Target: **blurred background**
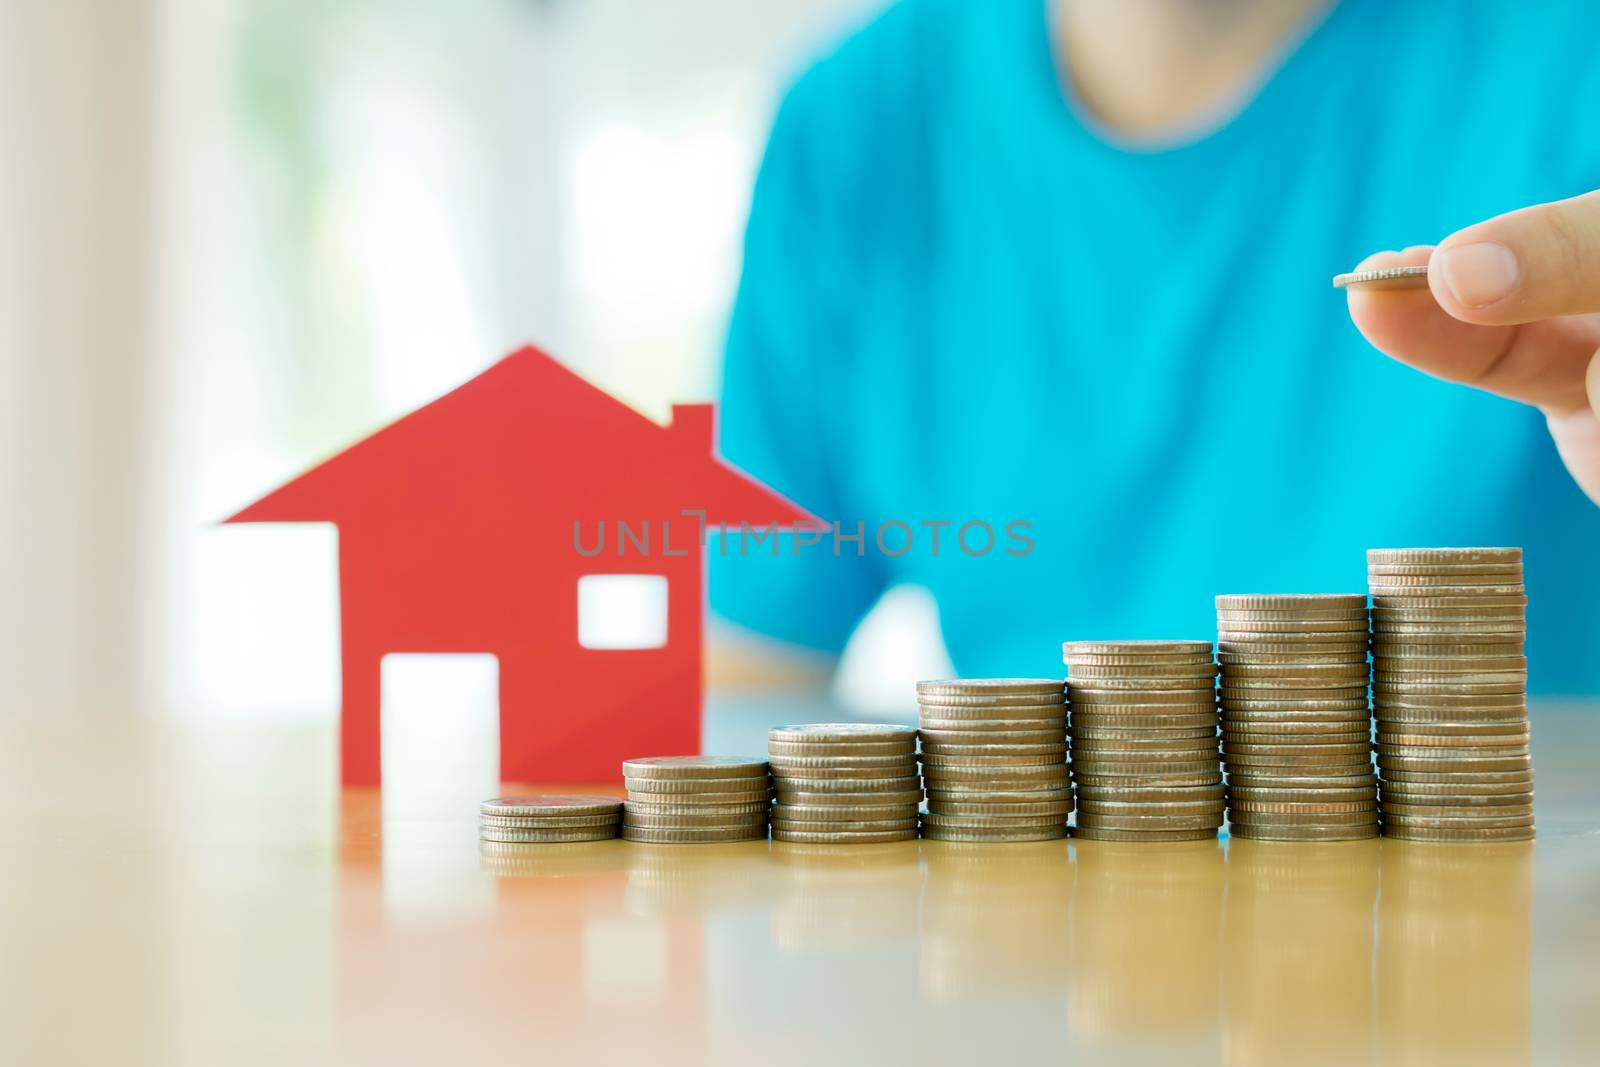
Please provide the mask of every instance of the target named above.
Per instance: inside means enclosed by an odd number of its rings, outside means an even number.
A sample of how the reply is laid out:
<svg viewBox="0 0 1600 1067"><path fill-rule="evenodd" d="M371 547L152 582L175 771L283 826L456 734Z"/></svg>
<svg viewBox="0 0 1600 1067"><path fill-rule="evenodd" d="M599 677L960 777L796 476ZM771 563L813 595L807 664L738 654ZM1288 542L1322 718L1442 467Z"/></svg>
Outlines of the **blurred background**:
<svg viewBox="0 0 1600 1067"><path fill-rule="evenodd" d="M8 162L0 170L0 354L0 498L14 509L3 524L0 677L8 711L147 711L208 717L301 715L334 721L337 707L337 609L332 530L310 527L215 528L210 524L319 459L452 387L525 340L537 342L644 412L664 421L670 402L711 398L754 171L777 96L808 56L877 8L880 0L679 0L671 5L622 0L62 0L0 5L0 122ZM926 600L892 593L901 623L864 627L874 654L847 656L846 699L871 706L884 680L941 660Z"/></svg>

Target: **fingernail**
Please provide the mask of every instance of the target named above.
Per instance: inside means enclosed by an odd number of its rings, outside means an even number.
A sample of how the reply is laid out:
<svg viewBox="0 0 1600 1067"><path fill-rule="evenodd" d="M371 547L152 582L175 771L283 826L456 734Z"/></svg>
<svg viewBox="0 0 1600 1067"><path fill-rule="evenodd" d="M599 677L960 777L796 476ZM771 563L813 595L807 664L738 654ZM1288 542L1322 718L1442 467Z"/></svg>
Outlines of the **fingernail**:
<svg viewBox="0 0 1600 1067"><path fill-rule="evenodd" d="M1439 266L1444 282L1458 303L1467 308L1482 308L1498 302L1513 294L1520 281L1520 265L1511 250L1498 243L1485 242L1463 245L1439 253Z"/></svg>

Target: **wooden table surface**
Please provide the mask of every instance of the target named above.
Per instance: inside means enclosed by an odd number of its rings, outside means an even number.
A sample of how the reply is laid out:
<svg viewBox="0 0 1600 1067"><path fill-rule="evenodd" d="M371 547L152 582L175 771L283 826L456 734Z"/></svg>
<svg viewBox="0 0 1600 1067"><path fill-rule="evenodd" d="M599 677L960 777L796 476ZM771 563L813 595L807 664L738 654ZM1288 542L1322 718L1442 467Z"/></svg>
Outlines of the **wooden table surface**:
<svg viewBox="0 0 1600 1067"><path fill-rule="evenodd" d="M0 1062L21 1064L594 1063L1088 1063L1283 1064L1600 1062L1600 705L1539 705L1533 721L1540 838L1526 845L1448 846L1382 841L1310 846L1241 841L1143 846L1082 842L977 847L933 842L832 849L771 843L669 847L607 842L480 856L472 805L434 817L385 815L377 793L334 788L332 729L319 726L200 727L143 721L13 723L0 730L10 765L0 781L5 854ZM721 752L760 734L733 715L707 745Z"/></svg>

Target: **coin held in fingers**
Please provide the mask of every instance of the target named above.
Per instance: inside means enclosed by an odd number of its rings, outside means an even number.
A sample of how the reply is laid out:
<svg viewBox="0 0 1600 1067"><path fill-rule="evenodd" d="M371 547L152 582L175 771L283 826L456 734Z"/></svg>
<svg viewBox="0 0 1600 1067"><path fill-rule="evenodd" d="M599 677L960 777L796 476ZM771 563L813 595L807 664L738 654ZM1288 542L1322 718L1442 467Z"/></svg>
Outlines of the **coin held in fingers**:
<svg viewBox="0 0 1600 1067"><path fill-rule="evenodd" d="M1389 289L1420 289L1428 287L1428 269L1426 265L1421 265L1348 272L1335 275L1331 284L1336 288Z"/></svg>

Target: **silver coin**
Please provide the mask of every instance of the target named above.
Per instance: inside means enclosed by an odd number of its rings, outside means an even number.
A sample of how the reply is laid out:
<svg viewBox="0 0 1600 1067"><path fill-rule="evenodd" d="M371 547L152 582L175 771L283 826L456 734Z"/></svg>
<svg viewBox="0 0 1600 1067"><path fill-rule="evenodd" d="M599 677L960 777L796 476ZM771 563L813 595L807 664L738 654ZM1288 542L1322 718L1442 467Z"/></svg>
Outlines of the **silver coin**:
<svg viewBox="0 0 1600 1067"><path fill-rule="evenodd" d="M773 782L792 782L796 779L816 778L841 779L879 779L887 777L907 777L916 773L915 758L909 758L892 764L875 767L849 766L809 763L793 767L773 767Z"/></svg>
<svg viewBox="0 0 1600 1067"><path fill-rule="evenodd" d="M1086 790L1105 789L1154 789L1187 786L1206 786L1222 784L1223 776L1219 765L1209 765L1201 770L1181 773L1173 773L1169 771L1150 771L1140 774L1096 774L1073 768L1073 785L1080 793Z"/></svg>
<svg viewBox="0 0 1600 1067"><path fill-rule="evenodd" d="M619 835L617 823L606 827L562 829L533 829L481 827L479 832L481 840L504 843L531 844L554 844L613 839Z"/></svg>
<svg viewBox="0 0 1600 1067"><path fill-rule="evenodd" d="M1220 797L1213 800L1181 801L1109 801L1097 799L1080 798L1077 810L1084 815L1149 815L1153 816L1221 814L1224 810L1226 801Z"/></svg>
<svg viewBox="0 0 1600 1067"><path fill-rule="evenodd" d="M1209 659L1200 663L1166 665L1162 664L1146 665L1109 665L1087 664L1070 661L1067 683L1069 689L1075 679L1098 678L1127 678L1132 679L1155 678L1206 678L1214 676L1217 668L1214 662Z"/></svg>
<svg viewBox="0 0 1600 1067"><path fill-rule="evenodd" d="M1223 665L1221 672L1223 684L1237 685L1239 680L1254 679L1294 680L1317 681L1350 679L1366 679L1368 672L1368 666L1364 658L1350 663L1317 664L1295 663L1258 663L1250 662Z"/></svg>
<svg viewBox="0 0 1600 1067"><path fill-rule="evenodd" d="M511 816L479 815L479 826L488 827L536 829L572 829L614 826L621 818L620 813L598 815L570 816Z"/></svg>
<svg viewBox="0 0 1600 1067"><path fill-rule="evenodd" d="M1081 829L1100 830L1191 830L1220 828L1224 820L1224 813L1220 808L1214 812L1182 815L1175 814L1115 815L1093 814L1080 810L1075 817L1076 826Z"/></svg>
<svg viewBox="0 0 1600 1067"><path fill-rule="evenodd" d="M1368 628L1368 621L1364 613L1360 619L1272 620L1253 620L1218 618L1219 639L1233 640L1237 638L1279 640L1284 635L1314 635L1339 639L1351 634L1364 634Z"/></svg>
<svg viewBox="0 0 1600 1067"><path fill-rule="evenodd" d="M1276 707L1268 709L1229 707L1223 709L1222 722L1224 726L1246 726L1259 723L1306 722L1357 724L1370 721L1370 710L1358 701L1353 706L1333 709L1286 707Z"/></svg>
<svg viewBox="0 0 1600 1067"><path fill-rule="evenodd" d="M1266 734L1225 731L1222 736L1224 750L1234 751L1287 752L1356 751L1371 744L1370 732L1359 730L1332 734L1287 733Z"/></svg>
<svg viewBox="0 0 1600 1067"><path fill-rule="evenodd" d="M755 827L738 828L685 829L626 826L622 828L622 838L630 842L661 844L711 844L763 840L768 836L765 823Z"/></svg>
<svg viewBox="0 0 1600 1067"><path fill-rule="evenodd" d="M1509 746L1518 746L1526 750L1530 740L1530 733L1525 729L1519 732L1474 734L1470 733L1428 734L1397 732L1391 728L1387 730L1380 727L1375 739L1376 743L1388 750L1398 751L1409 748L1471 749L1502 748Z"/></svg>
<svg viewBox="0 0 1600 1067"><path fill-rule="evenodd" d="M1303 712L1322 711L1364 711L1368 705L1366 699L1361 697L1316 699L1312 698L1296 699L1256 699L1230 696L1222 704L1224 718L1235 711L1299 711Z"/></svg>
<svg viewBox="0 0 1600 1067"><path fill-rule="evenodd" d="M771 824L774 831L791 831L803 833L881 832L915 831L919 825L919 815L914 812L908 817L891 819L855 820L812 820L788 818L775 811Z"/></svg>
<svg viewBox="0 0 1600 1067"><path fill-rule="evenodd" d="M1310 721L1282 720L1265 722L1229 720L1224 726L1224 736L1232 735L1244 739L1257 739L1265 741L1280 737L1340 737L1354 733L1364 733L1369 726L1369 722L1364 718L1343 721Z"/></svg>
<svg viewBox="0 0 1600 1067"><path fill-rule="evenodd" d="M1230 656L1262 657L1290 655L1358 655L1364 653L1368 645L1369 634L1358 631L1331 637L1316 635L1277 634L1271 635L1243 635L1239 638L1219 641L1218 648L1219 662L1226 662L1219 657Z"/></svg>
<svg viewBox="0 0 1600 1067"><path fill-rule="evenodd" d="M929 720L954 721L975 721L992 720L1013 721L1048 720L1060 717L1065 714L1065 701L1061 700L1050 703L990 705L936 705L925 703L919 704L919 719L921 725L926 725Z"/></svg>
<svg viewBox="0 0 1600 1067"><path fill-rule="evenodd" d="M1425 815L1433 811L1445 817L1460 817L1477 813L1508 812L1519 814L1532 814L1534 809L1533 793L1465 795L1401 794L1386 792L1381 796L1381 809L1386 813L1405 815Z"/></svg>
<svg viewBox="0 0 1600 1067"><path fill-rule="evenodd" d="M1297 806L1295 810L1262 810L1254 808L1229 807L1228 821L1234 826L1264 827L1269 826L1302 825L1336 826L1341 825L1376 825L1380 819L1376 804L1352 810L1325 810L1335 805L1310 805L1314 810L1307 810L1305 805Z"/></svg>
<svg viewBox="0 0 1600 1067"><path fill-rule="evenodd" d="M1526 592L1524 584L1501 584L1483 583L1444 585L1431 585L1424 587L1396 584L1392 578L1383 583L1371 582L1369 587L1374 598L1405 596L1408 589L1426 588L1429 596L1444 597L1454 596L1475 597L1494 595L1520 595Z"/></svg>
<svg viewBox="0 0 1600 1067"><path fill-rule="evenodd" d="M957 783L943 788L929 788L927 796L930 807L953 803L1025 804L1045 802L1072 801L1072 791L1069 785L1060 783L1048 784L1039 788L1017 788L987 784L965 787Z"/></svg>
<svg viewBox="0 0 1600 1067"><path fill-rule="evenodd" d="M1478 655L1448 656L1383 656L1374 659L1373 669L1380 672L1399 673L1420 673L1497 670L1526 671L1528 665L1527 656L1518 654L1499 656Z"/></svg>
<svg viewBox="0 0 1600 1067"><path fill-rule="evenodd" d="M916 828L887 831L805 831L774 828L772 835L774 841L782 842L848 845L874 844L913 840L919 835Z"/></svg>
<svg viewBox="0 0 1600 1067"><path fill-rule="evenodd" d="M1442 770L1428 770L1410 771L1398 769L1383 774L1383 783L1435 784L1456 786L1461 784L1494 785L1524 784L1531 788L1534 777L1531 767L1504 771L1487 771L1467 769L1446 771Z"/></svg>
<svg viewBox="0 0 1600 1067"><path fill-rule="evenodd" d="M774 755L770 757L771 769L775 778L788 773L808 773L814 771L820 774L847 776L857 773L866 776L897 773L902 774L913 773L916 757L914 751L890 755L852 756L800 756Z"/></svg>
<svg viewBox="0 0 1600 1067"><path fill-rule="evenodd" d="M830 777L799 775L788 775L775 783L775 792L780 797L787 793L862 793L907 792L917 790L921 784L920 777L913 775L890 777Z"/></svg>
<svg viewBox="0 0 1600 1067"><path fill-rule="evenodd" d="M768 757L797 757L806 758L895 757L915 754L916 748L915 735L907 740L884 743L795 743L776 741L768 741Z"/></svg>
<svg viewBox="0 0 1600 1067"><path fill-rule="evenodd" d="M1252 789L1275 791L1287 789L1302 790L1323 790L1346 791L1353 789L1376 789L1377 779L1369 768L1359 773L1280 775L1262 775L1258 773L1229 774L1228 791Z"/></svg>
<svg viewBox="0 0 1600 1067"><path fill-rule="evenodd" d="M1523 550L1519 547L1497 547L1436 547L1380 548L1368 549L1366 555L1368 564L1405 564L1409 563L1426 564L1449 563L1462 564L1481 563L1494 564L1523 562Z"/></svg>
<svg viewBox="0 0 1600 1067"><path fill-rule="evenodd" d="M1489 721L1445 721L1397 722L1384 717L1378 720L1379 733L1403 734L1413 737L1426 737L1447 738L1457 736L1479 737L1525 735L1529 733L1529 722L1525 719L1501 722Z"/></svg>
<svg viewBox="0 0 1600 1067"><path fill-rule="evenodd" d="M1094 666L1139 668L1146 667L1171 667L1190 666L1214 662L1213 655L1210 651L1191 653L1161 653L1153 654L1131 653L1076 653L1064 656L1063 662L1069 666L1081 664Z"/></svg>
<svg viewBox="0 0 1600 1067"><path fill-rule="evenodd" d="M979 843L1014 843L1065 838L1069 831L1064 821L1059 827L1042 827L1018 829L985 828L960 829L932 826L924 826L923 838L932 841Z"/></svg>
<svg viewBox="0 0 1600 1067"><path fill-rule="evenodd" d="M929 741L923 744L922 755L925 762L929 757L953 759L976 757L1006 758L1011 757L1047 757L1064 758L1068 750L1065 740L1028 744L953 744Z"/></svg>
<svg viewBox="0 0 1600 1067"><path fill-rule="evenodd" d="M726 815L749 814L767 811L770 805L768 799L739 803L717 804L661 803L641 801L630 798L627 805L629 810L642 814L659 815Z"/></svg>
<svg viewBox="0 0 1600 1067"><path fill-rule="evenodd" d="M1120 641L1068 641L1063 643L1063 656L1092 655L1209 655L1213 646L1209 640L1124 640Z"/></svg>
<svg viewBox="0 0 1600 1067"><path fill-rule="evenodd" d="M1247 701L1258 703L1269 702L1292 705L1296 701L1314 700L1319 701L1358 701L1365 703L1368 691L1366 685L1336 688L1308 688L1302 689L1268 688L1235 689L1230 687L1219 690L1219 700L1224 707L1240 702Z"/></svg>
<svg viewBox="0 0 1600 1067"><path fill-rule="evenodd" d="M930 789L942 784L964 782L1002 784L1016 782L1065 782L1068 777L1067 766L1062 762L1054 765L1009 767L999 766L933 766L924 768L924 779Z"/></svg>
<svg viewBox="0 0 1600 1067"><path fill-rule="evenodd" d="M1120 842L1142 844L1202 841L1208 840L1214 842L1217 836L1216 829L1182 830L1112 830L1081 827L1075 827L1071 833L1075 840L1091 842Z"/></svg>
<svg viewBox="0 0 1600 1067"><path fill-rule="evenodd" d="M919 805L924 793L919 789L890 792L814 792L779 790L776 795L777 803L799 806L839 807L895 805Z"/></svg>
<svg viewBox="0 0 1600 1067"><path fill-rule="evenodd" d="M1200 786L1145 786L1141 787L1091 786L1078 786L1078 802L1125 803L1170 803L1219 802L1225 799L1225 789L1221 784Z"/></svg>
<svg viewBox="0 0 1600 1067"><path fill-rule="evenodd" d="M1065 825L1067 816L1060 814L991 816L981 815L954 815L930 812L922 816L922 826L953 830L994 829L1030 829Z"/></svg>
<svg viewBox="0 0 1600 1067"><path fill-rule="evenodd" d="M1085 760L1073 762L1073 781L1089 784L1107 784L1119 779L1142 782L1165 781L1171 784L1185 783L1198 784L1221 780L1219 760L1212 758L1190 762L1127 762L1107 760Z"/></svg>
<svg viewBox="0 0 1600 1067"><path fill-rule="evenodd" d="M1379 563L1369 562L1367 569L1368 575L1445 575L1467 573L1522 574L1522 563L1514 562L1490 563Z"/></svg>
<svg viewBox="0 0 1600 1067"><path fill-rule="evenodd" d="M922 722L922 735L938 741L945 736L1000 737L1023 733L1036 734L1049 734L1056 741L1060 741L1067 734L1067 718L1065 714L1058 718L997 718L985 721L964 721L957 718L925 718Z"/></svg>
<svg viewBox="0 0 1600 1067"><path fill-rule="evenodd" d="M1402 782L1386 779L1381 782L1381 789L1384 795L1392 795L1404 798L1411 802L1421 802L1422 798L1432 797L1454 801L1470 801L1477 798L1532 795L1532 781L1490 782L1468 780L1462 775L1463 780L1449 783L1415 782Z"/></svg>
<svg viewBox="0 0 1600 1067"><path fill-rule="evenodd" d="M1379 837L1379 823L1334 826L1280 825L1230 825L1229 832L1230 837L1247 840L1292 841L1327 841L1362 840Z"/></svg>
<svg viewBox="0 0 1600 1067"><path fill-rule="evenodd" d="M1253 804L1348 804L1374 807L1378 801L1378 791L1375 785L1356 788L1298 788L1292 787L1270 788L1265 787L1253 788L1230 786L1228 790L1228 803L1242 806Z"/></svg>
<svg viewBox="0 0 1600 1067"><path fill-rule="evenodd" d="M1304 667L1319 669L1324 667L1358 671L1367 664L1367 645L1363 641L1359 647L1343 652L1277 652L1267 653L1245 652L1220 652L1218 657L1222 672L1241 667L1285 668Z"/></svg>
<svg viewBox="0 0 1600 1067"><path fill-rule="evenodd" d="M774 728L768 731L768 740L795 743L885 743L915 741L916 727L896 724L859 723L827 723L792 725Z"/></svg>
<svg viewBox="0 0 1600 1067"><path fill-rule="evenodd" d="M1075 725L1069 728L1069 735L1076 744L1088 740L1129 740L1143 738L1153 740L1198 740L1217 737L1217 724L1214 720L1200 726L1175 728L1157 727L1145 727L1135 728Z"/></svg>
<svg viewBox="0 0 1600 1067"><path fill-rule="evenodd" d="M659 814L636 811L630 809L624 815L622 822L623 827L674 828L684 829L701 828L747 828L766 824L768 813L764 811L741 814Z"/></svg>
<svg viewBox="0 0 1600 1067"><path fill-rule="evenodd" d="M1355 288L1381 290L1406 289L1428 289L1428 269L1426 265L1382 268L1336 274L1331 282L1335 288Z"/></svg>
<svg viewBox="0 0 1600 1067"><path fill-rule="evenodd" d="M1214 597L1214 607L1220 610L1280 610L1287 611L1344 610L1365 609L1367 596L1363 593L1307 593L1303 594L1219 594Z"/></svg>
<svg viewBox="0 0 1600 1067"><path fill-rule="evenodd" d="M977 679L953 679L920 681L915 685L918 696L937 697L951 695L978 696L1059 693L1062 683L1060 679L1029 678L981 678Z"/></svg>
<svg viewBox="0 0 1600 1067"><path fill-rule="evenodd" d="M692 779L657 779L625 778L625 785L629 793L644 793L685 796L701 796L738 797L747 799L751 796L765 793L771 788L770 778L764 775L760 778Z"/></svg>
<svg viewBox="0 0 1600 1067"><path fill-rule="evenodd" d="M713 779L760 777L767 773L767 763L765 759L713 756L661 756L625 760L622 764L623 774L629 778L653 779L682 778Z"/></svg>
<svg viewBox="0 0 1600 1067"><path fill-rule="evenodd" d="M1063 819L1073 810L1073 800L1065 800L1012 803L987 803L979 801L930 801L928 807L929 813L950 816L1057 816Z"/></svg>
<svg viewBox="0 0 1600 1067"><path fill-rule="evenodd" d="M1384 824L1383 837L1404 841L1465 843L1476 842L1530 840L1535 837L1535 830L1532 824L1524 827L1504 828L1435 829Z"/></svg>
<svg viewBox="0 0 1600 1067"><path fill-rule="evenodd" d="M1065 766L1066 756L1065 751L1039 755L1003 755L951 756L928 753L922 757L923 774L928 774L931 769L990 768L1026 768L1056 765Z"/></svg>
<svg viewBox="0 0 1600 1067"><path fill-rule="evenodd" d="M524 816L528 817L606 815L620 818L622 801L615 797L596 795L545 794L526 796L509 796L486 800L480 804L480 814L496 816Z"/></svg>

